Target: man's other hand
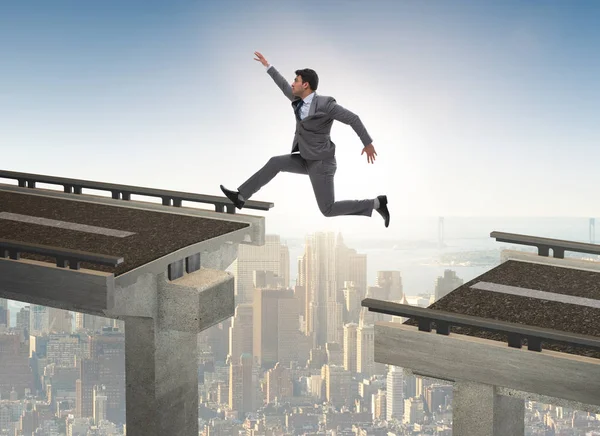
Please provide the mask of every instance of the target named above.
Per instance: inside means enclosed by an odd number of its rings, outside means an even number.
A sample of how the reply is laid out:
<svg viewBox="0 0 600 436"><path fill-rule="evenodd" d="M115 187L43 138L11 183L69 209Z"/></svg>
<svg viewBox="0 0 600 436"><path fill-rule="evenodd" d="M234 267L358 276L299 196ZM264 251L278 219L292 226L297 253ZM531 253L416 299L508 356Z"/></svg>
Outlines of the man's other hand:
<svg viewBox="0 0 600 436"><path fill-rule="evenodd" d="M374 163L375 159L375 157L377 154L375 151L373 144L369 144L362 149L361 155L365 153L367 154L367 159L368 163Z"/></svg>

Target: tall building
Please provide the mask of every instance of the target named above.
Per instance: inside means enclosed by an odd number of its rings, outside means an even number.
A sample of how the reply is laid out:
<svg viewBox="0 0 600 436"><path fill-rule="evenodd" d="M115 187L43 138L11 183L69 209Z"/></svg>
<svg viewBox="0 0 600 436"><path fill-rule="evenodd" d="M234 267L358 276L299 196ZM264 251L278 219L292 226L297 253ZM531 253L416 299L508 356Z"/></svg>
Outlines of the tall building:
<svg viewBox="0 0 600 436"><path fill-rule="evenodd" d="M238 413L238 419L243 420L246 414L254 411L254 398L253 369L253 357L249 354L242 354L238 360L232 359L230 365L229 388L229 408Z"/></svg>
<svg viewBox="0 0 600 436"><path fill-rule="evenodd" d="M287 247L281 244L280 235L265 235L265 244L262 246L257 246L241 244L238 249L238 256L231 266L235 277L234 284L235 288L236 302L241 303L252 303L254 294L253 271L271 271L285 282L289 284L289 251ZM282 262L288 262L288 265L282 264Z"/></svg>
<svg viewBox="0 0 600 436"><path fill-rule="evenodd" d="M238 305L235 309L235 313L229 331L229 354L234 361L237 361L243 353L253 354L253 308L252 304L244 303Z"/></svg>
<svg viewBox="0 0 600 436"><path fill-rule="evenodd" d="M353 373L357 372L357 331L358 325L355 323L349 323L344 326L344 341L343 345L344 361L344 369Z"/></svg>
<svg viewBox="0 0 600 436"><path fill-rule="evenodd" d="M294 350L293 346L299 330L297 302L291 289L282 290L276 289L257 289L254 294L253 313L253 354L263 368L272 368L278 361L290 363L294 356ZM280 360L280 350L282 355Z"/></svg>
<svg viewBox="0 0 600 436"><path fill-rule="evenodd" d="M48 333L65 333L70 334L72 331L72 315L71 311L50 307L48 309Z"/></svg>
<svg viewBox="0 0 600 436"><path fill-rule="evenodd" d="M343 341L343 324L344 306L342 302L332 301L327 301L327 343L337 343L341 345Z"/></svg>
<svg viewBox="0 0 600 436"><path fill-rule="evenodd" d="M361 300L358 289L354 285L352 282L346 281L343 291L344 299L344 321L348 323L358 323L361 306Z"/></svg>
<svg viewBox="0 0 600 436"><path fill-rule="evenodd" d="M404 405L405 407L403 388L404 385L403 380L403 369L396 366L388 365L388 371L386 381L386 418L389 422L394 419L402 422L404 415Z"/></svg>
<svg viewBox="0 0 600 436"><path fill-rule="evenodd" d="M373 404L373 395L377 393L379 389L384 390L386 386L384 378L380 377L371 377L369 378L364 378L359 382L358 387L358 394L361 400L361 411L365 411L372 410ZM385 416L382 418L385 419Z"/></svg>
<svg viewBox="0 0 600 436"><path fill-rule="evenodd" d="M75 315L75 328L79 331L84 330L93 332L102 331L103 327L110 327L114 325L114 320L108 318L77 312ZM124 329L119 329L122 331Z"/></svg>
<svg viewBox="0 0 600 436"><path fill-rule="evenodd" d="M341 344L337 343L327 343L326 346L327 361L329 365L334 365L338 366L343 367L343 352Z"/></svg>
<svg viewBox="0 0 600 436"><path fill-rule="evenodd" d="M94 362L92 359L76 359L76 365L79 370L79 377L76 381L76 405L75 418L89 418L93 416L93 386L97 384L99 376L98 373L98 362Z"/></svg>
<svg viewBox="0 0 600 436"><path fill-rule="evenodd" d="M336 407L340 407L344 405L349 405L352 401L357 392L353 392L352 376L350 372L345 370L342 366L328 364L323 366L322 371L322 376L325 383L325 396L327 401Z"/></svg>
<svg viewBox="0 0 600 436"><path fill-rule="evenodd" d="M424 390L424 397L426 406L429 413L438 413L445 410L449 404L450 406L453 395L453 385L433 384L431 386L427 386Z"/></svg>
<svg viewBox="0 0 600 436"><path fill-rule="evenodd" d="M293 396L293 384L290 369L283 366L279 363L277 363L274 368L267 371L266 376L266 400L269 404L274 403L277 398L277 402L282 402Z"/></svg>
<svg viewBox="0 0 600 436"><path fill-rule="evenodd" d="M337 302L337 293L334 248L334 233L318 233L307 235L305 243L306 263L307 295L310 295L310 302L308 314L308 332L313 338L313 347L325 345L329 337L328 328L332 325L328 323L328 302Z"/></svg>
<svg viewBox="0 0 600 436"><path fill-rule="evenodd" d="M455 271L447 269L444 271L444 275L442 278L441 276L436 279L435 288L435 299L436 301L442 298L449 293L462 285L465 282L457 276Z"/></svg>
<svg viewBox="0 0 600 436"><path fill-rule="evenodd" d="M76 358L76 365L79 370L79 377L76 383L76 417L83 418L92 418L94 405L93 392L94 386L99 385L103 386L107 400L106 409L107 419L117 424L125 422L125 353L124 332L105 332L101 334L88 335L90 358Z"/></svg>
<svg viewBox="0 0 600 436"><path fill-rule="evenodd" d="M343 289L346 281L350 281L350 259L349 261L350 253L350 249L346 245L344 241L341 233L338 233L335 243L335 277L336 285L337 289Z"/></svg>
<svg viewBox="0 0 600 436"><path fill-rule="evenodd" d="M309 260L312 259L312 254L305 247L305 251L303 255L298 257L298 274L296 282L296 287L301 289L297 296L305 298L300 299L300 306L302 306L303 323L304 327L302 331L307 335L311 334L312 322L309 320L312 297L312 286L308 284L310 282L309 278L312 271L309 267L310 263Z"/></svg>
<svg viewBox="0 0 600 436"><path fill-rule="evenodd" d="M94 423L97 425L102 421L107 419L107 400L108 398L106 392L105 387L96 385L93 389L93 415Z"/></svg>
<svg viewBox="0 0 600 436"><path fill-rule="evenodd" d="M359 324L357 331L357 372L369 377L375 374L377 369L381 368L381 365L375 365L374 356L374 324Z"/></svg>
<svg viewBox="0 0 600 436"><path fill-rule="evenodd" d="M45 364L54 364L60 367L75 367L75 356L83 357L83 348L78 335L62 334L51 334L48 338L46 353L47 360Z"/></svg>
<svg viewBox="0 0 600 436"><path fill-rule="evenodd" d="M290 260L289 247L285 244L280 244L280 266L279 275L282 279L284 288L288 288L291 287L290 268Z"/></svg>
<svg viewBox="0 0 600 436"><path fill-rule="evenodd" d="M26 389L33 390L33 377L31 369L29 365L29 352L27 344L20 341L21 335L8 333L6 334L0 334L0 397L7 398L13 389L22 398Z"/></svg>
<svg viewBox="0 0 600 436"><path fill-rule="evenodd" d="M8 308L8 300L3 298L0 298L0 327L4 326L5 327L10 327L10 314Z"/></svg>
<svg viewBox="0 0 600 436"><path fill-rule="evenodd" d="M372 394L373 399L372 402L373 406L372 407L373 420L386 419L387 401L386 395L386 391L382 389L379 389L376 394Z"/></svg>
<svg viewBox="0 0 600 436"><path fill-rule="evenodd" d="M278 299L277 318L277 361L282 365L289 367L290 363L299 359L299 339L300 335L299 316L299 303L291 290L288 290L289 294L283 297Z"/></svg>
<svg viewBox="0 0 600 436"><path fill-rule="evenodd" d="M27 337L29 336L30 328L30 306L25 306L17 313L16 318L16 328L24 332L24 336Z"/></svg>
<svg viewBox="0 0 600 436"><path fill-rule="evenodd" d="M376 282L375 284L385 290L386 300L397 301L401 300L404 294L403 289L402 280L400 271L377 271Z"/></svg>
<svg viewBox="0 0 600 436"><path fill-rule="evenodd" d="M294 295L298 302L298 310L299 316L301 320L301 331L306 333L306 306L307 308L306 300L307 302L306 286L297 284L294 288Z"/></svg>
<svg viewBox="0 0 600 436"><path fill-rule="evenodd" d="M403 422L409 424L422 423L424 419L424 405L422 397L413 397L407 398L404 402L405 406Z"/></svg>
<svg viewBox="0 0 600 436"><path fill-rule="evenodd" d="M30 324L29 329L30 335L41 336L48 333L49 319L49 307L38 305L32 304L30 311Z"/></svg>
<svg viewBox="0 0 600 436"><path fill-rule="evenodd" d="M349 272L347 280L353 281L355 285L358 290L361 297L366 295L367 285L367 255L363 254L357 253L355 249L350 249L349 260Z"/></svg>
<svg viewBox="0 0 600 436"><path fill-rule="evenodd" d="M288 288L284 284L283 278L278 276L272 271L260 270L253 270L253 284L254 288L270 288L277 289Z"/></svg>
<svg viewBox="0 0 600 436"><path fill-rule="evenodd" d="M417 396L417 377L414 375L409 375L405 377L404 378L404 397L407 398Z"/></svg>

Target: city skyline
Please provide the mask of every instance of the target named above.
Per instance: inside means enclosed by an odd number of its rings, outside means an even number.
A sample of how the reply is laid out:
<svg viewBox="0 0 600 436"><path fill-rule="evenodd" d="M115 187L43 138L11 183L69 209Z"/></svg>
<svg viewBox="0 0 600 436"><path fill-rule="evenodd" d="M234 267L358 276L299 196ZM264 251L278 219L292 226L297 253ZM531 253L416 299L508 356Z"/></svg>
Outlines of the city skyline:
<svg viewBox="0 0 600 436"><path fill-rule="evenodd" d="M228 404L224 420L217 417L204 422L204 436L219 428L235 428L236 416L257 433L265 429L254 418L256 410L265 410L262 400L268 401L270 407L276 407L282 401L295 401L305 405L304 412L290 412L290 422L309 422L321 415L329 421L345 426L350 422L361 422L360 427L377 429L386 421L385 428L402 435L407 428L437 428L440 435L449 435L451 427L453 386L442 381L409 376L396 369L387 370L384 365L373 362L373 324L383 319L383 315L369 312L364 308L353 314L350 293L344 293L344 319L336 320L343 323L343 337L330 334L330 320L317 323L317 328L325 328L328 341L312 348L306 369L290 360L282 366L280 358L270 359L266 368L260 369L260 351L247 352L248 329L258 329L268 340L259 347L273 357L283 351L289 356L290 351L302 363L311 345L303 340L293 341L290 330L281 330L284 326L291 325L291 319L273 324L273 307L278 307L277 311L296 309L302 304L295 304L286 293L275 271L286 273L286 268L277 262L290 262L289 256L282 255L279 236L271 235L263 246L254 248L244 255L256 256L255 266L269 269L253 272L254 283L264 288L255 292L286 299L292 304L267 303L266 313L272 314L265 320L250 321L256 314L255 304L248 315L245 304L237 305L236 316L223 322L225 329L214 327L200 334L203 382L199 386L203 406L209 408ZM329 256L334 254L350 266L354 263L343 253L346 249L351 254L354 250L347 246L340 252L341 240L332 239L333 234L317 233L307 246L309 251L314 250L316 263L307 263L307 267L317 269L313 272L306 272L305 277L321 276L321 264L335 264L335 270L322 277L327 281L351 271L335 262L331 263ZM78 393L76 403L86 402L86 412L76 412L91 415L93 407L99 407L99 413L93 408L93 419L97 421L109 411L123 405L115 403L114 395L120 395L119 385L112 385L112 391L93 387L88 382L85 389L93 395L93 400ZM541 418L534 418L539 410L548 426L558 426L572 418L580 427L586 424L585 415L559 406L536 404L527 408L528 423L540 422ZM68 354L76 351L79 341L68 335L51 335L47 353L49 359L62 365L69 361ZM58 324L51 320L50 312L62 312L37 306L41 311L30 319L31 325L41 329L37 337ZM437 281L436 300L464 281L452 273ZM87 420L76 416L66 424L87 429ZM111 320L90 317L88 327L97 328ZM311 411L305 406L316 401L325 401L322 413L319 407ZM390 276L382 276L378 286L400 282ZM37 415L24 414L22 422L33 426ZM76 316L78 330L85 328L85 316ZM424 301L402 302L427 307L432 301ZM385 289L366 285L367 292L381 292ZM34 350L44 349L44 342L35 340ZM371 296L387 300L391 295L383 293ZM91 369L87 379L95 381L97 376ZM233 347L238 350L239 358L230 355ZM110 372L113 381L124 376ZM245 421L237 412L250 413ZM297 313L293 310L287 316L295 317ZM333 406L337 411L325 411Z"/></svg>

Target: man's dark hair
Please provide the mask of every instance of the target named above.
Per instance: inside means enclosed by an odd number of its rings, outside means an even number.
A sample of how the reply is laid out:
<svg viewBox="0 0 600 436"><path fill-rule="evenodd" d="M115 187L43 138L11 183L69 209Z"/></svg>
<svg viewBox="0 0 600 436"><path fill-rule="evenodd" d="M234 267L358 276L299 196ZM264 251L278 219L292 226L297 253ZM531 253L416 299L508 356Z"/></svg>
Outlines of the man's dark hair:
<svg viewBox="0 0 600 436"><path fill-rule="evenodd" d="M295 72L296 76L301 76L302 82L308 82L311 90L316 91L318 86L318 81L319 81L317 73L313 69L304 68L306 69L296 70Z"/></svg>

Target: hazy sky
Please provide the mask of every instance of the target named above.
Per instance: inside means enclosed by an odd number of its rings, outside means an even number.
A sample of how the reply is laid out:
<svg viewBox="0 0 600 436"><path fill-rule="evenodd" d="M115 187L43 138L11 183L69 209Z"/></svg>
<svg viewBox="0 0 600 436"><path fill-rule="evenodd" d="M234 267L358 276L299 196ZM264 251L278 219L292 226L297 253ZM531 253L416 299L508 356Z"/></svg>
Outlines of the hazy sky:
<svg viewBox="0 0 600 436"><path fill-rule="evenodd" d="M382 217L322 217L307 176L280 174L252 198L276 203L272 212L250 212L268 216L266 232L287 234L336 229L347 234L363 230L377 236L410 233L400 217L440 216L597 216L600 127L600 1L355 1L205 1L68 1L4 1L0 5L0 168L4 169L220 195L219 184L235 189L274 155L290 153L295 123L291 105L252 54L258 49L291 83L296 69L311 67L320 75L318 94L334 96L339 104L358 114L372 137L378 155L375 164L367 164L361 142L350 126L334 122L331 136L337 146L336 199L361 199L387 193L392 217L390 228L384 229Z"/></svg>

